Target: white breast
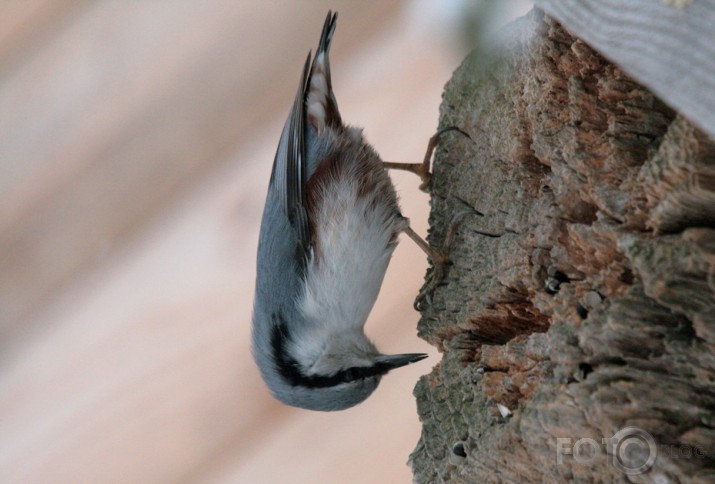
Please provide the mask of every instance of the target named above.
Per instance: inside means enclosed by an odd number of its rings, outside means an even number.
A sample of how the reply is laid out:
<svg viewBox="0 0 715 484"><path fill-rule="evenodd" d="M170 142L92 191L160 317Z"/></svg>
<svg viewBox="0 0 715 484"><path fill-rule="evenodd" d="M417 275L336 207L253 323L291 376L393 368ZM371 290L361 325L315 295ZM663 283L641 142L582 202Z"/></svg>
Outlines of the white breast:
<svg viewBox="0 0 715 484"><path fill-rule="evenodd" d="M395 245L390 243L394 233L405 220L387 204L381 203L376 193L357 197L358 188L352 177L346 176L326 186L322 204L319 208L315 226L319 243L319 255L314 255L308 264L305 289L299 306L313 329L328 328L340 331L362 329L378 295L387 267Z"/></svg>

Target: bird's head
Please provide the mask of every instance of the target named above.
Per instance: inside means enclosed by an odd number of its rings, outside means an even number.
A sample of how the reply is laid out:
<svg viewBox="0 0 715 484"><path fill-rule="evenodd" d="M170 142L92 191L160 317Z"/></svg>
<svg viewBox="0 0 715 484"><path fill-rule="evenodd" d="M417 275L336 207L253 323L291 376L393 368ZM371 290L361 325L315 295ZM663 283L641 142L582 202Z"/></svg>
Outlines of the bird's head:
<svg viewBox="0 0 715 484"><path fill-rule="evenodd" d="M294 341L286 334L277 330L272 337L274 362L272 375L266 379L272 392L276 398L289 405L312 410L329 411L346 409L360 403L373 393L379 383L382 376L392 370L426 358L426 354L417 353L390 355L381 354L362 332L350 334L337 334L321 338L311 337Z"/></svg>

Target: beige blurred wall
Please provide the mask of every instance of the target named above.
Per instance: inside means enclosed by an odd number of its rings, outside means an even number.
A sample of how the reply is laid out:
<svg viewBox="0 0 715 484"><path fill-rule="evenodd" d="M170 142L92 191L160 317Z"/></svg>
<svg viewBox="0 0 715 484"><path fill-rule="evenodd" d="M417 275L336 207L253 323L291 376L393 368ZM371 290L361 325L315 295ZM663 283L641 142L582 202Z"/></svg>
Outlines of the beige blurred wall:
<svg viewBox="0 0 715 484"><path fill-rule="evenodd" d="M421 431L411 393L417 378L438 361L437 352L416 337L417 314L411 307L427 266L423 254L406 239L398 247L367 330L384 352L429 352L431 358L386 377L372 398L354 409L328 415L283 407L268 395L250 358L250 322L258 226L276 142L308 50L315 47L327 9L340 11L332 53L333 83L344 120L360 126L385 160L419 161L436 126L442 87L465 53L456 39L461 2L405 2L303 1L295 2L154 0L150 2L31 0L0 4L0 482L409 482L411 474L405 463ZM412 175L394 174L405 212L419 233L426 233L428 199Z"/></svg>

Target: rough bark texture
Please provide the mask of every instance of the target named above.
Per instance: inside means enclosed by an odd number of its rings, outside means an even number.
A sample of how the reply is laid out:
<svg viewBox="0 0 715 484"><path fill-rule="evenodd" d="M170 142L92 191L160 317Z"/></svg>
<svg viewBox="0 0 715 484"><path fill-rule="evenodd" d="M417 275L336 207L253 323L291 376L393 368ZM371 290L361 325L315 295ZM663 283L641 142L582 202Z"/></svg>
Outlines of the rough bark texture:
<svg viewBox="0 0 715 484"><path fill-rule="evenodd" d="M430 243L439 248L454 214L468 211L453 243L449 273L423 309L419 329L421 336L444 351L443 360L414 389L424 432L409 461L417 482L568 481L711 481L715 473L715 143L670 108L552 20L535 11L512 26L513 34L503 56L488 63L473 56L467 59L447 85L441 109L441 126L459 126L473 139L449 133L437 153L434 169ZM628 425L650 432L658 446L656 462L645 474L627 475L619 468L634 468L646 458L636 445L628 449L600 444ZM567 454L557 463L557 438L571 438L569 449L581 438L593 438L601 447L597 453L584 452L580 461ZM503 405L514 413L504 418L496 405Z"/></svg>

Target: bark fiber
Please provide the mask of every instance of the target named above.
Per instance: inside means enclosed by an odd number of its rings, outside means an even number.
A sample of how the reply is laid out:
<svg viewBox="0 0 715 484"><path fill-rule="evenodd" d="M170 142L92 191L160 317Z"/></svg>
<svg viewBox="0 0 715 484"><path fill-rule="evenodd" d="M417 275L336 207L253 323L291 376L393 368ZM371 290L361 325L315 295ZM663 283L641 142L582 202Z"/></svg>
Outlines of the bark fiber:
<svg viewBox="0 0 715 484"><path fill-rule="evenodd" d="M455 215L466 212L451 249L451 267L422 310L419 335L445 352L442 360L414 389L424 432L410 459L416 482L653 482L714 482L715 474L715 143L656 97L538 10L511 25L511 36L500 55L488 60L473 55L466 59L445 88L439 125L460 127L472 137L447 133L435 156L429 242L439 248ZM621 449L599 444L630 425L650 433L658 446L655 464L643 474L627 475L618 466L633 468L646 459L641 448ZM601 446L585 464L566 454L557 462L557 438L592 439ZM509 409L513 415L501 416L497 403Z"/></svg>

